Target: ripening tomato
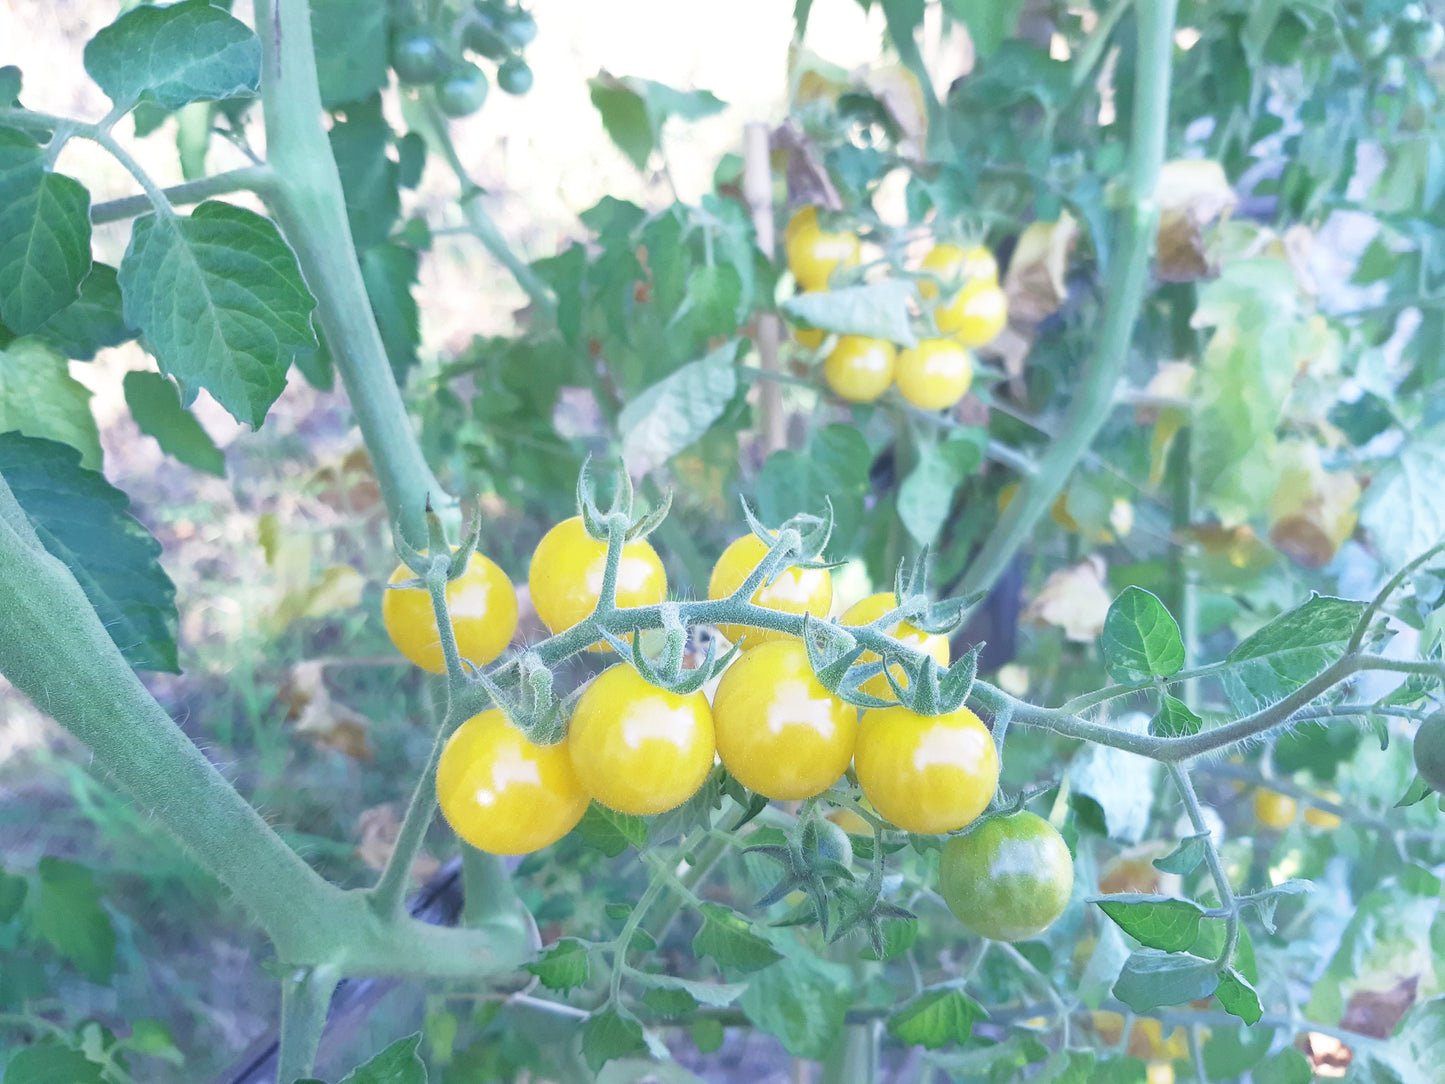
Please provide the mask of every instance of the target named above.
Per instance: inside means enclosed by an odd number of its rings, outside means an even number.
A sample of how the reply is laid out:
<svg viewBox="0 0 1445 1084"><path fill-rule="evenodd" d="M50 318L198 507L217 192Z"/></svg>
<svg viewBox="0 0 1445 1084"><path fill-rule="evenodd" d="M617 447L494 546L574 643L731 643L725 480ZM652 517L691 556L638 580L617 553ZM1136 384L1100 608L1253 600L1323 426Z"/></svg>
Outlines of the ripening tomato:
<svg viewBox="0 0 1445 1084"><path fill-rule="evenodd" d="M943 243L934 246L921 261L922 270L931 272L946 281L956 281L961 284L977 280L997 285L998 277L998 266L995 258L988 248L977 244L966 249L958 245ZM919 293L923 299L930 300L938 296L939 288L931 279L918 279Z"/></svg>
<svg viewBox="0 0 1445 1084"><path fill-rule="evenodd" d="M881 816L903 830L923 834L937 834L955 831L974 821L987 807L998 784L999 761L991 734L976 715L965 707L942 716L922 716L901 705L867 710L861 718L854 759L855 772L865 795Z"/></svg>
<svg viewBox="0 0 1445 1084"><path fill-rule="evenodd" d="M949 339L924 339L917 346L899 351L895 367L895 380L902 395L909 403L926 410L945 409L958 403L968 391L972 377L972 357L957 341Z"/></svg>
<svg viewBox="0 0 1445 1084"><path fill-rule="evenodd" d="M947 306L939 305L934 314L939 330L954 337L966 349L981 346L991 341L1003 330L1008 318L1008 305L1006 295L996 284L974 279L965 284Z"/></svg>
<svg viewBox="0 0 1445 1084"><path fill-rule="evenodd" d="M540 619L553 634L562 632L591 615L599 599L606 562L606 542L590 537L580 516L561 521L544 535L534 552L528 573L532 603ZM616 597L618 607L633 607L660 603L666 596L666 574L657 553L645 539L625 543L618 571ZM601 642L590 649L600 651L610 649Z"/></svg>
<svg viewBox="0 0 1445 1084"><path fill-rule="evenodd" d="M533 743L498 710L490 709L465 721L447 741L438 764L436 786L439 805L449 825L469 844L488 853L507 855L531 853L557 841L579 823L590 801L574 773L566 742L543 747Z"/></svg>
<svg viewBox="0 0 1445 1084"><path fill-rule="evenodd" d="M750 599L754 604L786 613L800 614L806 612L821 618L827 616L832 604L832 579L829 570L787 567L771 583L760 587ZM708 591L708 599L723 599L738 589L767 554L768 545L751 533L734 540L723 552L711 572ZM755 629L748 626L726 624L718 626L722 635L746 651L764 642L798 638L783 632Z"/></svg>
<svg viewBox="0 0 1445 1084"><path fill-rule="evenodd" d="M1297 803L1294 798L1266 788L1259 788L1254 795L1253 807L1256 818L1265 826L1277 830L1281 830L1287 827L1295 820L1297 813Z"/></svg>
<svg viewBox="0 0 1445 1084"><path fill-rule="evenodd" d="M1437 793L1445 793L1445 712L1435 712L1420 723L1413 740L1413 752L1415 764L1420 777Z"/></svg>
<svg viewBox="0 0 1445 1084"><path fill-rule="evenodd" d="M951 910L971 931L991 940L1012 942L1031 939L1046 930L1064 911L1071 896L1073 884L1073 861L1065 840L1046 820L1030 812L1024 811L988 819L966 834L948 839L944 844L940 860L940 892Z"/></svg>
<svg viewBox="0 0 1445 1084"><path fill-rule="evenodd" d="M1342 819L1336 814L1316 807L1310 806L1304 810L1303 819L1306 824L1314 828L1328 831L1332 831L1341 827Z"/></svg>
<svg viewBox="0 0 1445 1084"><path fill-rule="evenodd" d="M905 621L899 621L887 630L888 635L933 657L940 667L946 667L950 660L950 650L948 638L940 634L926 633ZM863 599L844 613L840 620L843 625L860 626L869 624L897 606L896 596L891 592L881 592ZM897 700L886 674L880 673L860 684L860 691L881 699ZM900 664L891 668L895 677L904 688L909 684L905 671ZM859 663L877 662L881 657L870 650L859 657Z"/></svg>
<svg viewBox="0 0 1445 1084"><path fill-rule="evenodd" d="M817 224L815 208L805 207L796 214L784 230L784 246L787 262L800 288L806 291L823 291L828 288L830 277L838 267L856 267L860 261L860 245L857 235L848 231L825 231Z"/></svg>
<svg viewBox="0 0 1445 1084"><path fill-rule="evenodd" d="M810 665L806 647L798 639L764 643L745 653L726 670L715 692L712 708L719 756L731 774L748 789L774 800L796 800L816 796L839 780L852 758L857 730L857 709L827 691L818 681Z"/></svg>
<svg viewBox="0 0 1445 1084"><path fill-rule="evenodd" d="M792 331L795 340L802 346L811 351L819 350L829 333L821 329L796 327Z"/></svg>
<svg viewBox="0 0 1445 1084"><path fill-rule="evenodd" d="M464 61L453 66L436 84L436 94L438 107L445 116L457 118L468 116L479 110L487 95L489 84L485 73L474 64Z"/></svg>
<svg viewBox="0 0 1445 1084"><path fill-rule="evenodd" d="M484 666L498 657L510 642L518 623L518 605L514 587L502 569L484 555L474 552L464 573L446 586L448 610L460 656L477 666ZM382 596L382 614L385 628L396 648L413 663L433 673L445 673L445 665L438 628L429 592L423 588L388 588ZM416 577L404 564L397 567L388 581L391 585Z"/></svg>
<svg viewBox="0 0 1445 1084"><path fill-rule="evenodd" d="M682 696L650 685L630 664L618 663L596 677L578 700L570 721L567 741L574 769L584 790L600 803L619 812L636 815L658 814L682 804L697 791L713 766L716 747L713 720L708 701L701 691Z"/></svg>
<svg viewBox="0 0 1445 1084"><path fill-rule="evenodd" d="M894 345L886 340L861 336L841 336L824 364L824 374L829 387L838 395L849 402L862 403L872 402L882 395L892 383L896 353Z"/></svg>

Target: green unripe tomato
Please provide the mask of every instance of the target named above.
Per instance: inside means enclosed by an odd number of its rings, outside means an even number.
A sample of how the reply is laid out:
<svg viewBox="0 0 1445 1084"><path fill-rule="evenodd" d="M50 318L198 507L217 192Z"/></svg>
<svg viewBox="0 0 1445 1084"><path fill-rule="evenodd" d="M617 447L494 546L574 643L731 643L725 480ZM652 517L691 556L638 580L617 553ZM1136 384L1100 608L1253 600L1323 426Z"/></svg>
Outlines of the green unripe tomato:
<svg viewBox="0 0 1445 1084"><path fill-rule="evenodd" d="M506 12L500 31L503 40L514 49L519 50L526 48L537 36L537 25L532 15L519 9L512 9Z"/></svg>
<svg viewBox="0 0 1445 1084"><path fill-rule="evenodd" d="M400 82L406 85L422 85L434 82L446 71L448 64L446 52L432 29L424 24L398 32L392 43L391 63Z"/></svg>
<svg viewBox="0 0 1445 1084"><path fill-rule="evenodd" d="M817 850L820 857L838 862L845 866L851 866L853 855L852 845L847 833L841 827L829 820L816 821L817 833Z"/></svg>
<svg viewBox="0 0 1445 1084"><path fill-rule="evenodd" d="M502 61L509 56L509 47L498 33L493 23L484 20L468 23L463 34L463 43L468 50L490 60Z"/></svg>
<svg viewBox="0 0 1445 1084"><path fill-rule="evenodd" d="M1046 820L1030 812L1022 811L1010 815L989 818L964 835L951 837L944 843L940 863L940 891L949 908L973 932L988 939L1010 942L1028 940L1043 932L1061 915L1070 900L1073 884L1073 860L1064 839Z"/></svg>
<svg viewBox="0 0 1445 1084"><path fill-rule="evenodd" d="M453 67L437 85L436 89L438 105L442 112L449 117L463 117L475 113L482 105L487 95L489 84L485 73L473 63L464 62Z"/></svg>
<svg viewBox="0 0 1445 1084"><path fill-rule="evenodd" d="M496 75L498 88L509 95L523 96L531 89L534 79L532 70L526 62L519 57L511 57L499 66Z"/></svg>
<svg viewBox="0 0 1445 1084"><path fill-rule="evenodd" d="M1437 793L1445 793L1445 712L1438 712L1424 719L1416 733L1413 747L1416 769L1423 780Z"/></svg>

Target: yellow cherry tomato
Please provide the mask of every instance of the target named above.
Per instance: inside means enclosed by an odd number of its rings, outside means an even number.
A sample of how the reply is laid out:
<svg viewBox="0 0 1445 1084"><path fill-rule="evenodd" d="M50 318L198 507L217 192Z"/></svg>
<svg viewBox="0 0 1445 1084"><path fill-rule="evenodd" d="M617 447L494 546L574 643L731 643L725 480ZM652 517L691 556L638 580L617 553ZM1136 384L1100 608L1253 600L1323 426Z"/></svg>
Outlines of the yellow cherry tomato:
<svg viewBox="0 0 1445 1084"><path fill-rule="evenodd" d="M896 354L895 346L886 340L860 336L842 336L825 361L824 374L829 387L840 397L850 402L863 403L875 401L892 384Z"/></svg>
<svg viewBox="0 0 1445 1084"><path fill-rule="evenodd" d="M785 245L804 227L817 228L817 210L813 205L803 205L789 219L783 230L783 240Z"/></svg>
<svg viewBox="0 0 1445 1084"><path fill-rule="evenodd" d="M1342 821L1338 815L1331 812L1311 806L1304 810L1303 816L1304 822L1312 827L1328 831L1332 831L1341 827Z"/></svg>
<svg viewBox="0 0 1445 1084"><path fill-rule="evenodd" d="M731 774L748 789L774 800L796 800L815 796L837 782L852 759L857 729L857 709L827 691L818 681L811 668L805 646L798 640L765 642L744 654L725 672L715 692L712 708L719 756Z"/></svg>
<svg viewBox="0 0 1445 1084"><path fill-rule="evenodd" d="M899 621L887 630L888 635L933 657L940 667L946 667L951 659L948 639L940 634L926 633L905 621ZM860 626L869 624L897 606L896 596L891 592L882 592L870 596L857 603L844 613L840 620L843 625ZM860 684L860 691L881 699L897 700L886 674L880 673ZM908 682L904 668L895 664L891 669L899 684L906 689ZM877 653L869 651L860 656L859 662L864 663L880 661Z"/></svg>
<svg viewBox="0 0 1445 1084"><path fill-rule="evenodd" d="M915 347L902 350L897 357L894 376L900 392L909 403L926 410L945 409L958 403L968 391L972 377L972 360L970 355L957 341L948 339L924 339Z"/></svg>
<svg viewBox="0 0 1445 1084"><path fill-rule="evenodd" d="M806 612L821 618L827 616L832 606L832 578L829 570L788 567L783 570L772 583L759 588L750 599L754 604L786 613L800 614ZM767 554L768 546L754 534L748 534L734 540L723 552L710 574L708 599L723 599L738 589ZM721 634L747 651L767 641L798 639L790 634L740 625L723 624L718 627Z"/></svg>
<svg viewBox="0 0 1445 1084"><path fill-rule="evenodd" d="M716 746L713 720L708 701L701 691L682 696L650 685L630 664L618 663L597 676L579 699L569 723L568 744L572 763L582 788L601 804L622 813L648 816L680 806L697 791L713 766Z"/></svg>
<svg viewBox="0 0 1445 1084"><path fill-rule="evenodd" d="M536 746L498 710L490 709L465 721L447 741L438 764L436 780L437 797L445 819L463 840L482 851L505 855L529 853L551 845L577 825L590 802L576 776L565 741L551 746Z"/></svg>
<svg viewBox="0 0 1445 1084"><path fill-rule="evenodd" d="M540 619L553 634L562 632L591 615L598 601L606 564L606 543L589 536L579 515L558 523L543 536L534 553L528 574L532 603ZM660 603L666 596L666 574L657 553L647 541L639 539L624 546L618 572L616 597L619 608ZM596 644L591 650L609 650L606 644Z"/></svg>
<svg viewBox="0 0 1445 1084"><path fill-rule="evenodd" d="M976 279L965 284L948 304L938 306L933 313L940 332L953 335L966 349L981 346L993 340L1006 325L1008 317L1007 297L998 284Z"/></svg>
<svg viewBox="0 0 1445 1084"><path fill-rule="evenodd" d="M997 285L998 277L998 267L995 257L985 246L975 245L966 249L958 245L943 243L934 246L925 256L921 262L922 269L933 273L943 280L964 283L978 280ZM939 288L931 279L918 279L918 288L922 298L930 300L938 296Z"/></svg>
<svg viewBox="0 0 1445 1084"><path fill-rule="evenodd" d="M854 760L855 772L865 795L882 817L904 830L927 835L952 832L973 822L987 807L998 785L999 762L991 735L978 717L965 707L942 716L922 716L902 706L868 709L861 718Z"/></svg>
<svg viewBox="0 0 1445 1084"><path fill-rule="evenodd" d="M811 351L819 350L829 333L821 329L794 327L793 332L793 338L803 347Z"/></svg>
<svg viewBox="0 0 1445 1084"><path fill-rule="evenodd" d="M502 569L484 555L474 552L461 576L447 584L448 613L461 657L480 667L496 659L510 642L518 623L518 603L513 585ZM414 664L434 673L446 672L439 632L429 592L422 588L390 588L383 593L382 608L383 623L395 647ZM399 565L387 582L394 584L416 577L405 565Z"/></svg>
<svg viewBox="0 0 1445 1084"><path fill-rule="evenodd" d="M859 265L861 249L857 235L848 231L824 231L817 223L815 210L810 218L803 214L813 208L806 208L797 214L785 230L784 245L787 262L800 288L806 291L822 291L828 288L830 277L838 267L853 267Z"/></svg>
<svg viewBox="0 0 1445 1084"><path fill-rule="evenodd" d="M1286 828L1295 820L1297 813L1297 803L1294 798L1266 788L1259 788L1254 795L1253 807L1256 818L1267 827L1278 830Z"/></svg>

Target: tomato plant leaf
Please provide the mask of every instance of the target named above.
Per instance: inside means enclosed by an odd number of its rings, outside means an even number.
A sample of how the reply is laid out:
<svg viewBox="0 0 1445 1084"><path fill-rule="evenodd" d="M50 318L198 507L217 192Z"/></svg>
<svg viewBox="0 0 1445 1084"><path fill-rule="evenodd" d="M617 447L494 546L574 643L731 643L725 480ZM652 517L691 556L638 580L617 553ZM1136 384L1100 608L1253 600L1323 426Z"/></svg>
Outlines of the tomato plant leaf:
<svg viewBox="0 0 1445 1084"><path fill-rule="evenodd" d="M1257 1023L1262 1016L1262 1009L1257 992L1249 982L1234 968L1230 968L1220 976L1215 994L1223 1008L1249 1025Z"/></svg>
<svg viewBox="0 0 1445 1084"><path fill-rule="evenodd" d="M1137 1013L1144 1013L1156 1008L1174 1005L1209 996L1217 988L1218 980L1214 962L1189 955L1167 954L1149 948L1134 953L1125 964L1114 986L1114 995Z"/></svg>
<svg viewBox="0 0 1445 1084"><path fill-rule="evenodd" d="M1197 939L1203 911L1194 901L1129 893L1091 899L1121 928L1145 946L1168 953L1179 952L1190 948Z"/></svg>
<svg viewBox="0 0 1445 1084"><path fill-rule="evenodd" d="M34 339L20 339L0 353L0 432L16 431L29 437L55 440L80 450L82 466L99 472L103 462L98 430L90 407L91 391L70 376L66 359Z"/></svg>
<svg viewBox="0 0 1445 1084"><path fill-rule="evenodd" d="M644 390L624 407L617 421L622 435L622 453L629 470L635 473L653 470L697 441L723 415L737 390L738 370L736 362L740 341L732 340L698 360L686 364Z"/></svg>
<svg viewBox="0 0 1445 1084"><path fill-rule="evenodd" d="M387 154L394 135L381 113L379 96L364 104L349 108L345 120L333 124L329 132L329 141L340 177L350 230L357 250L362 251L385 242L400 215L399 164Z"/></svg>
<svg viewBox="0 0 1445 1084"><path fill-rule="evenodd" d="M1184 666L1185 650L1178 624L1161 601L1150 592L1136 586L1128 586L1110 605L1102 631L1101 646L1108 674L1120 684L1130 684L1173 675Z"/></svg>
<svg viewBox="0 0 1445 1084"><path fill-rule="evenodd" d="M714 1052L720 1048L725 1036L725 1028L721 1022L708 1017L699 1017L692 1022L690 1029L691 1036L700 1053L706 1055Z"/></svg>
<svg viewBox="0 0 1445 1084"><path fill-rule="evenodd" d="M754 933L747 921L726 907L708 903L700 908L704 923L690 944L695 955L712 957L720 967L745 971L756 971L766 968L781 958L781 954L765 939Z"/></svg>
<svg viewBox="0 0 1445 1084"><path fill-rule="evenodd" d="M1233 1079L1259 1063L1269 1050L1275 1033L1274 1029L1259 1027L1212 1028L1212 1032L1204 1041L1202 1051L1208 1079Z"/></svg>
<svg viewBox="0 0 1445 1084"><path fill-rule="evenodd" d="M426 1084L427 1078L426 1068L418 1053L422 1034L416 1033L392 1043L368 1061L349 1072L338 1084Z"/></svg>
<svg viewBox="0 0 1445 1084"><path fill-rule="evenodd" d="M1039 1084L1089 1084L1092 1078L1091 1072L1094 1067L1096 1055L1093 1050L1058 1050L1051 1055L1037 1074L1031 1079Z"/></svg>
<svg viewBox="0 0 1445 1084"><path fill-rule="evenodd" d="M1069 766L1068 773L1076 802L1079 798L1096 803L1103 818L1103 829L1109 837L1137 843L1147 829L1158 767L1157 762L1105 746L1091 745L1078 750ZM1142 732L1147 717L1138 714L1121 717L1116 723Z"/></svg>
<svg viewBox="0 0 1445 1084"><path fill-rule="evenodd" d="M1310 1062L1300 1050L1287 1047L1256 1065L1252 1071L1251 1078L1254 1084L1309 1084L1316 1079Z"/></svg>
<svg viewBox="0 0 1445 1084"><path fill-rule="evenodd" d="M921 1045L931 1050L953 1043L965 1044L971 1039L973 1025L988 1016L983 1006L958 988L951 986L924 991L903 1004L887 1020L887 1030L898 1040L909 1045Z"/></svg>
<svg viewBox="0 0 1445 1084"><path fill-rule="evenodd" d="M1367 604L1313 593L1308 600L1271 621L1237 645L1225 659L1229 666L1221 677L1232 703L1241 711L1253 713L1286 697L1340 658L1356 624Z"/></svg>
<svg viewBox="0 0 1445 1084"><path fill-rule="evenodd" d="M138 219L119 272L126 321L143 332L163 371L180 381L185 405L192 403L199 388L204 388L238 420L259 428L269 408L285 385L287 371L296 353L317 347L310 316L315 303L300 275L294 254L269 219L229 204L208 200L186 218L147 216Z"/></svg>
<svg viewBox="0 0 1445 1084"><path fill-rule="evenodd" d="M1180 841L1178 847L1168 855L1154 860L1153 865L1163 872L1183 875L1193 871L1205 859L1207 835L1202 834L1186 837Z"/></svg>
<svg viewBox="0 0 1445 1084"><path fill-rule="evenodd" d="M641 848L648 840L648 824L640 817L619 813L594 802L589 807L576 828L585 844L601 852L608 857L615 857L631 846Z"/></svg>
<svg viewBox="0 0 1445 1084"><path fill-rule="evenodd" d="M862 285L844 287L831 291L802 293L782 303L782 311L791 319L830 332L887 339L902 346L912 347L918 342L911 325L910 304L917 300L916 288L912 282L900 279L891 279Z"/></svg>
<svg viewBox="0 0 1445 1084"><path fill-rule="evenodd" d="M67 444L0 432L0 471L48 551L68 566L127 662L139 669L177 672L175 588L158 561L162 546L128 512L126 494L112 487L101 474L81 468L79 452Z"/></svg>
<svg viewBox="0 0 1445 1084"><path fill-rule="evenodd" d="M1094 1065L1087 1078L1088 1084L1146 1084L1148 1068L1143 1060L1128 1056L1122 1056L1104 1060Z"/></svg>
<svg viewBox="0 0 1445 1084"><path fill-rule="evenodd" d="M388 10L385 5L358 4L353 0L311 0L311 24L318 79L323 107L332 109L347 103L362 101L388 85Z"/></svg>
<svg viewBox="0 0 1445 1084"><path fill-rule="evenodd" d="M420 324L417 303L411 291L418 281L419 257L415 249L394 243L385 243L366 249L360 256L361 270L367 293L394 376L399 386L405 386L408 373L417 363L417 351L420 344Z"/></svg>
<svg viewBox="0 0 1445 1084"><path fill-rule="evenodd" d="M738 999L748 987L746 983L714 983L689 980L669 975L637 972L634 977L641 983L654 989L683 992L696 1004L719 1008L729 1006Z"/></svg>
<svg viewBox="0 0 1445 1084"><path fill-rule="evenodd" d="M986 59L994 54L1002 43L1013 36L1024 5L1022 0L946 0L945 6L953 17L966 25L979 57Z"/></svg>
<svg viewBox="0 0 1445 1084"><path fill-rule="evenodd" d="M1386 460L1366 491L1360 515L1361 523L1368 530L1386 569L1392 570L1400 567L1445 537L1445 488L1438 483L1445 474L1445 430L1436 429L1419 435Z"/></svg>
<svg viewBox="0 0 1445 1084"><path fill-rule="evenodd" d="M3 1084L105 1084L102 1065L91 1061L81 1051L54 1045L32 1045L19 1050L6 1066Z"/></svg>
<svg viewBox="0 0 1445 1084"><path fill-rule="evenodd" d="M967 477L977 469L982 460L982 433L978 430L960 430L960 435L937 443L919 443L917 463L899 486L896 503L899 520L919 546L934 545L952 510L955 493Z"/></svg>
<svg viewBox="0 0 1445 1084"><path fill-rule="evenodd" d="M1417 774L1410 785L1402 796L1395 804L1394 808L1403 808L1417 804L1427 798L1434 792L1430 784Z"/></svg>
<svg viewBox="0 0 1445 1084"><path fill-rule="evenodd" d="M1159 737L1177 737L1193 735L1199 732L1204 721L1182 701L1166 692L1160 695L1160 711L1149 724L1149 734Z"/></svg>
<svg viewBox="0 0 1445 1084"><path fill-rule="evenodd" d="M618 78L604 72L588 82L592 102L613 142L639 170L645 169L652 152L657 147L663 125L671 117L687 120L697 120L720 112L727 104L705 90L681 91L650 80L633 77Z"/></svg>
<svg viewBox="0 0 1445 1084"><path fill-rule="evenodd" d="M53 316L75 301L91 265L90 197L86 188L74 179L45 170L43 150L28 135L0 127L0 319L16 335L37 331Z"/></svg>
<svg viewBox="0 0 1445 1084"><path fill-rule="evenodd" d="M526 970L537 976L540 981L550 989L564 992L573 988L584 985L590 977L590 956L586 945L574 939L564 939L559 941L538 960L526 965Z"/></svg>
<svg viewBox="0 0 1445 1084"><path fill-rule="evenodd" d="M173 110L195 101L254 95L260 80L261 42L247 25L204 0L186 0L169 6L143 5L132 9L98 32L84 48L84 64L87 72L115 104L130 107L144 95L163 108Z"/></svg>
<svg viewBox="0 0 1445 1084"><path fill-rule="evenodd" d="M34 331L34 335L72 359L91 360L99 349L118 345L135 338L135 332L127 326L122 315L122 300L115 269L103 263L92 263L90 270L80 285L80 296L53 315Z"/></svg>
<svg viewBox="0 0 1445 1084"><path fill-rule="evenodd" d="M23 877L0 869L0 923L10 922L18 914L28 892L28 881Z"/></svg>
<svg viewBox="0 0 1445 1084"><path fill-rule="evenodd" d="M115 934L109 915L100 904L101 892L88 868L70 861L49 856L41 859L37 868L39 884L35 905L29 915L35 933L93 982L106 983L114 970Z"/></svg>
<svg viewBox="0 0 1445 1084"><path fill-rule="evenodd" d="M739 1003L747 1017L756 1027L777 1037L787 1051L796 1057L824 1059L840 1040L845 1014L852 1003L853 993L849 969L800 951L796 955L788 955L754 975Z"/></svg>
<svg viewBox="0 0 1445 1084"><path fill-rule="evenodd" d="M634 1054L642 1054L648 1050L641 1026L636 1020L622 1015L614 1009L610 1008L592 1015L581 1027L582 1052L588 1066L595 1072L610 1060Z"/></svg>
<svg viewBox="0 0 1445 1084"><path fill-rule="evenodd" d="M853 426L829 425L814 432L804 453L781 449L767 458L754 489L758 516L767 523L779 523L799 513L821 514L825 498L832 503L835 525L826 553L829 557L844 556L863 521L865 500L870 490L868 475L873 456L865 437Z"/></svg>
<svg viewBox="0 0 1445 1084"><path fill-rule="evenodd" d="M179 392L171 381L159 374L146 371L128 372L123 381L124 394L132 415L141 432L156 439L164 452L197 469L221 477L225 477L226 467L224 455L192 414L181 405Z"/></svg>

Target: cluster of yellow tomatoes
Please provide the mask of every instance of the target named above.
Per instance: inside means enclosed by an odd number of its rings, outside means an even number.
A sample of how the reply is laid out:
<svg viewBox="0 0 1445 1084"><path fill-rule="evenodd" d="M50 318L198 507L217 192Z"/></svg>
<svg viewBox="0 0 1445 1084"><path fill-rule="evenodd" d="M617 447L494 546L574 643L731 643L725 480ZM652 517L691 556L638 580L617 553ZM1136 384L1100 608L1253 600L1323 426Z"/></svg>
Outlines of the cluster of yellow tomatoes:
<svg viewBox="0 0 1445 1084"><path fill-rule="evenodd" d="M970 351L993 340L1008 322L1008 302L998 282L998 264L987 247L938 243L921 260L919 291L924 300L936 302L931 313L936 333L901 351L887 339L841 334L825 359L823 370L826 383L840 398L857 403L873 402L895 383L904 400L924 410L947 409L961 400L971 386L974 365ZM788 265L801 291L826 292L835 271L858 266L862 254L858 236L850 231L828 231L819 226L815 207L805 206L792 217L784 231L784 246ZM828 337L824 330L800 328L794 331L799 344L817 351ZM940 297L940 281L949 292Z"/></svg>
<svg viewBox="0 0 1445 1084"><path fill-rule="evenodd" d="M986 810L998 785L999 761L991 733L966 707L938 716L923 716L899 704L860 711L821 686L798 637L748 626L723 626L719 631L743 649L719 679L711 703L703 690L682 695L649 684L628 661L614 664L593 679L575 703L563 741L538 746L495 708L463 722L444 746L435 779L440 808L458 835L478 849L500 854L523 854L548 846L574 828L592 800L625 814L655 815L683 804L699 789L718 759L744 787L773 800L799 800L819 795L838 782L851 765L868 804L886 821L909 832L944 835L970 825ZM979 900L977 907L1009 919L979 932L1010 939L1034 935L1062 912L1072 886L1072 864L1065 842L1048 823L1028 812L990 820L968 835L947 841L942 872L948 900L971 900L991 884L971 871L997 848L1033 847L1054 878L1042 894L1033 880L1025 888L1035 906L1028 915ZM607 545L588 534L579 516L555 525L541 540L530 563L529 584L536 615L555 635L590 617L599 600ZM450 617L460 656L481 667L498 657L516 632L518 605L512 585L497 564L474 553L464 573L446 586ZM389 588L383 599L383 619L394 644L408 659L435 673L446 669L429 593L415 586ZM833 580L827 568L788 567L752 595L754 604L778 611L826 618L833 605ZM667 593L665 571L652 545L641 538L624 544L617 579L618 607L659 604ZM710 575L709 599L732 596L770 549L751 533L727 546ZM948 639L899 621L888 634L948 664ZM891 592L864 598L839 618L844 625L869 625L897 605ZM885 675L879 673L863 686L873 696L897 701ZM413 576L401 565L390 580L397 585ZM995 879L991 891L1015 891Z"/></svg>

